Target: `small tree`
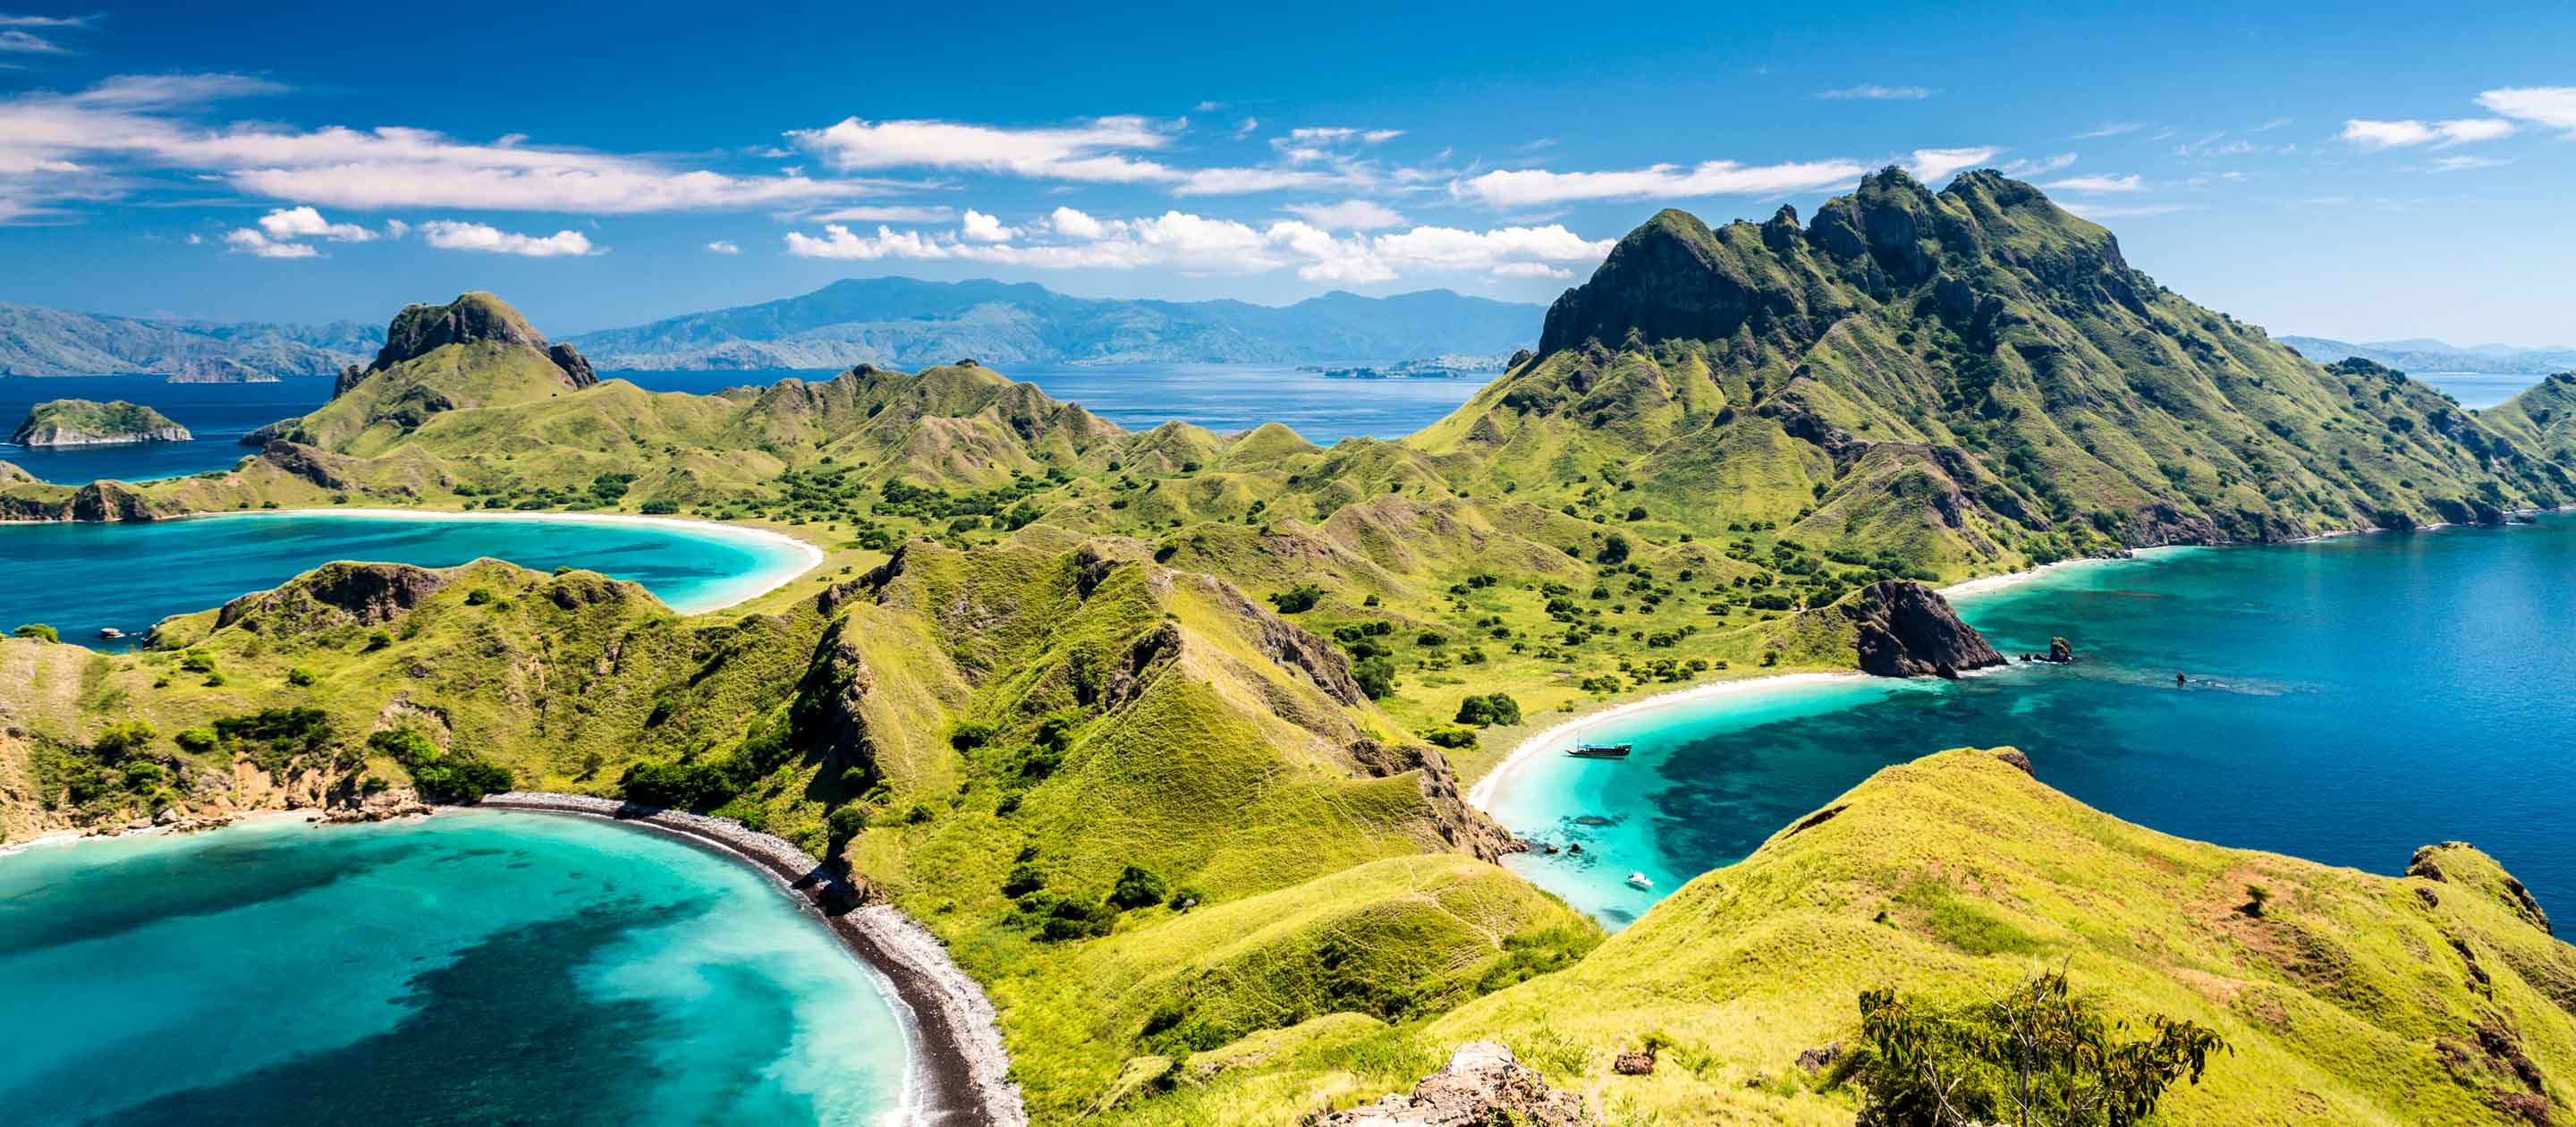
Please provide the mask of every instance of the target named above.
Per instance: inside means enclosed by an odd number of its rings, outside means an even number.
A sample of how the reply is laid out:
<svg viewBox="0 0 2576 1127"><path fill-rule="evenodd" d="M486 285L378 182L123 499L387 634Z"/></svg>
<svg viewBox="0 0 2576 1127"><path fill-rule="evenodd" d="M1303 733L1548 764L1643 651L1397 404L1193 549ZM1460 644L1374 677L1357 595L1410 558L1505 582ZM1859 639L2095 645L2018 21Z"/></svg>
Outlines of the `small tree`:
<svg viewBox="0 0 2576 1127"><path fill-rule="evenodd" d="M1270 595L1269 599L1281 614L1296 614L1313 608L1320 600L1325 592L1314 584L1301 584L1286 591Z"/></svg>
<svg viewBox="0 0 2576 1127"><path fill-rule="evenodd" d="M2211 1054L2227 1048L2217 1033L2188 1021L2150 1014L2139 1038L2130 1039L2128 1023L2106 1017L2092 1000L2075 993L2063 972L2035 971L1999 998L1944 1009L1882 988L1858 995L1864 1048L1837 1072L1837 1080L1856 1084L1865 1096L1859 1127L1956 1127L1997 1122L2022 1127L2130 1127L2148 1118L2167 1089L2179 1080L2197 1084Z"/></svg>
<svg viewBox="0 0 2576 1127"><path fill-rule="evenodd" d="M54 627L43 623L30 623L17 626L13 632L15 637L33 639L49 643L59 642L59 635Z"/></svg>
<svg viewBox="0 0 2576 1127"><path fill-rule="evenodd" d="M1144 907L1163 902L1168 894L1168 887L1162 877L1151 871L1132 864L1124 868L1108 898L1108 903L1123 911Z"/></svg>

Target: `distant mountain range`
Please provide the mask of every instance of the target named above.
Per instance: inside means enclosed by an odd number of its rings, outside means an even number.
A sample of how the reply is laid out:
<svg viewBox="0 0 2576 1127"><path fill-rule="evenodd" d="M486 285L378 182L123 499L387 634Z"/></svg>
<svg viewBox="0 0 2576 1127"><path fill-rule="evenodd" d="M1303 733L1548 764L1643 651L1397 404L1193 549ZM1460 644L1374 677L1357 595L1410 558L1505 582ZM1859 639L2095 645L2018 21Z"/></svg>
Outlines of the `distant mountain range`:
<svg viewBox="0 0 2576 1127"><path fill-rule="evenodd" d="M183 378L231 380L268 376L333 376L346 364L365 362L382 342L382 329L355 322L308 325L269 323L225 324L98 315L0 302L0 375L45 376L108 374L157 374Z"/></svg>
<svg viewBox="0 0 2576 1127"><path fill-rule="evenodd" d="M1534 342L1542 308L1432 290L1374 299L1337 291L1280 308L1226 300L1186 302L1076 298L1035 285L981 280L946 283L900 278L847 279L798 297L568 337L602 368L840 368L869 363L910 370L970 357L1000 367L1069 363L1306 362L1399 360L1445 353L1504 354Z"/></svg>
<svg viewBox="0 0 2576 1127"><path fill-rule="evenodd" d="M2295 348L2309 359L2322 364L2357 357L2413 374L2450 372L2489 374L2542 374L2576 370L2576 347L2519 348L2496 344L2461 347L2437 340L2421 338L2355 343L2323 338L2283 335L2276 340Z"/></svg>

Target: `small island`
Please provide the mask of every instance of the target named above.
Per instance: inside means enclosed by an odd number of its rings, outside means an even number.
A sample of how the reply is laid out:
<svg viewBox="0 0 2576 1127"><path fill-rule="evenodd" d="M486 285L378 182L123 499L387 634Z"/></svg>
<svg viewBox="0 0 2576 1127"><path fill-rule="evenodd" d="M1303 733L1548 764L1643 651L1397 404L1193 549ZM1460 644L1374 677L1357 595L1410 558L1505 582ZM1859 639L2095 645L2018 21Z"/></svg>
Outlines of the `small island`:
<svg viewBox="0 0 2576 1127"><path fill-rule="evenodd" d="M30 447L55 447L193 440L192 434L183 426L149 407L120 400L106 403L77 399L63 399L37 403L12 436L11 442Z"/></svg>

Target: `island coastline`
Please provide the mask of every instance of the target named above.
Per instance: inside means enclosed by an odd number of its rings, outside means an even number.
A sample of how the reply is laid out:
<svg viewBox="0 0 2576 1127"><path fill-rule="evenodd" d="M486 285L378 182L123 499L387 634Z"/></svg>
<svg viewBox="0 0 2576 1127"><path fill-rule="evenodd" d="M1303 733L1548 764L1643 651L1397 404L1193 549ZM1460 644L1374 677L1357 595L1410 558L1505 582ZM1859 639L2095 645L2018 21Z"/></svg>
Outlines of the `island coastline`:
<svg viewBox="0 0 2576 1127"><path fill-rule="evenodd" d="M1008 1078L1009 1060L989 997L949 957L941 941L897 907L881 902L846 906L857 897L846 884L793 844L725 819L623 803L613 799L546 792L509 792L486 796L476 809L603 820L656 833L762 871L810 908L815 918L885 985L905 1033L906 1087L899 1113L903 1122L931 1127L1024 1127L1029 1122L1017 1085Z"/></svg>

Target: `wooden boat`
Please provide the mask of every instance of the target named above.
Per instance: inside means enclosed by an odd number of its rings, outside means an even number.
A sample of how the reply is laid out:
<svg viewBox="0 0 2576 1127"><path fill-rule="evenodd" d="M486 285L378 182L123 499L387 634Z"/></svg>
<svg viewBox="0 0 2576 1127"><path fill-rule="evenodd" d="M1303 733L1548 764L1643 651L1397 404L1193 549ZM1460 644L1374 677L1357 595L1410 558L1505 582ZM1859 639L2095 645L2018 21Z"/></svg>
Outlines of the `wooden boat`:
<svg viewBox="0 0 2576 1127"><path fill-rule="evenodd" d="M1602 759L1622 759L1628 756L1632 749L1632 745L1625 743L1606 744L1584 743L1567 750L1566 755L1579 758Z"/></svg>

